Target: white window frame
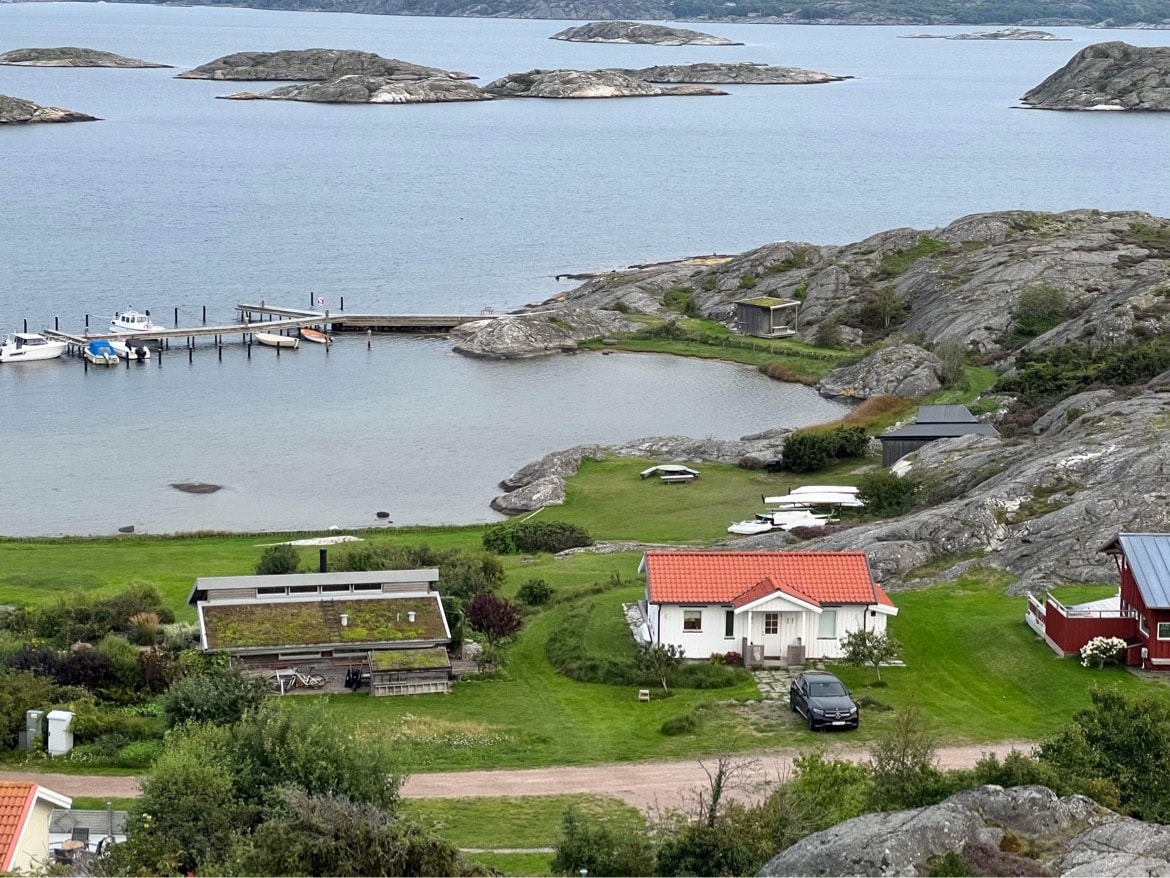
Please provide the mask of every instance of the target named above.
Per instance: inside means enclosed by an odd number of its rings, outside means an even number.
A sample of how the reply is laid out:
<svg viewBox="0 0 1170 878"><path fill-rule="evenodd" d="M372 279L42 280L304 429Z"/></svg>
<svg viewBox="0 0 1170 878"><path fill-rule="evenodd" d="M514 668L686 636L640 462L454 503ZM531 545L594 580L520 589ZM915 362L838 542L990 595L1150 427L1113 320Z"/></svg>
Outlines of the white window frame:
<svg viewBox="0 0 1170 878"><path fill-rule="evenodd" d="M837 639L837 610L835 609L824 609L818 619L818 630L817 639L832 640ZM830 634L822 633L827 629L831 630ZM831 625L827 624L831 619Z"/></svg>
<svg viewBox="0 0 1170 878"><path fill-rule="evenodd" d="M702 628L703 610L700 608L683 608L682 629L683 633L702 633ZM697 622L697 626L693 627L687 624L691 621Z"/></svg>
<svg viewBox="0 0 1170 878"><path fill-rule="evenodd" d="M1170 622L1157 622L1157 640L1162 641L1170 641ZM1163 632L1165 626L1165 635Z"/></svg>
<svg viewBox="0 0 1170 878"><path fill-rule="evenodd" d="M725 610L724 635L724 639L734 639L735 621L735 615L734 610Z"/></svg>
<svg viewBox="0 0 1170 878"><path fill-rule="evenodd" d="M780 612L764 612L763 634L768 635L775 635L779 633L780 621ZM773 623L773 630L769 630L769 622Z"/></svg>
<svg viewBox="0 0 1170 878"><path fill-rule="evenodd" d="M1145 614L1138 614L1138 626L1141 633L1147 637L1149 636L1149 627Z"/></svg>

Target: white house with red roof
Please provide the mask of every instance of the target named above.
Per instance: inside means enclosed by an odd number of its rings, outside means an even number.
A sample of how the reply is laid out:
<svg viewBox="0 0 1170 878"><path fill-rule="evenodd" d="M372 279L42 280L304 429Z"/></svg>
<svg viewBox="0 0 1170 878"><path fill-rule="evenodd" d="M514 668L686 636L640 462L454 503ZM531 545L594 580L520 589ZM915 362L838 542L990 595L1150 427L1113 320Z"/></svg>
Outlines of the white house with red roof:
<svg viewBox="0 0 1170 878"><path fill-rule="evenodd" d="M55 808L70 808L72 799L32 782L18 781L0 782L0 873L41 871L49 864L49 827L51 815Z"/></svg>
<svg viewBox="0 0 1170 878"><path fill-rule="evenodd" d="M741 552L663 551L645 553L638 571L647 577L643 610L651 642L682 646L686 658L707 659L714 653L740 652L748 664L787 664L790 655L802 655L802 659L829 659L841 656L840 639L848 632L863 629L884 632L888 618L899 612L882 588L873 581L864 552Z"/></svg>

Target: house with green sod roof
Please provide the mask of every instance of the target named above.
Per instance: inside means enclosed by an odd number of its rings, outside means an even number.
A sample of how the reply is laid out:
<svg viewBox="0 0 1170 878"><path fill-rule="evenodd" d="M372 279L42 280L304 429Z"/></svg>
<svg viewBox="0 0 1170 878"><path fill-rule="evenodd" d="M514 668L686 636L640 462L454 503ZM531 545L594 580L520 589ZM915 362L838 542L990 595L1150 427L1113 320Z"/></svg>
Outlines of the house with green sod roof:
<svg viewBox="0 0 1170 878"><path fill-rule="evenodd" d="M437 569L197 578L187 601L197 609L203 651L229 654L234 662L258 670L314 667L315 672L334 679L370 679L372 695L449 692L450 665L445 648L452 638L439 596Z"/></svg>

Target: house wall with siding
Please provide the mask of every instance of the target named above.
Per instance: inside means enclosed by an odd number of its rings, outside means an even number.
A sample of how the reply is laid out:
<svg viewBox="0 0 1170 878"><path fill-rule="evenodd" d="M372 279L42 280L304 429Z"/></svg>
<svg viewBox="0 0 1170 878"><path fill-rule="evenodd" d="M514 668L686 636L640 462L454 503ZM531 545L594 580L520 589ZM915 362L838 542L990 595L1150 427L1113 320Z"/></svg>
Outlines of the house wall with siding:
<svg viewBox="0 0 1170 878"><path fill-rule="evenodd" d="M1140 618L1145 620L1148 630L1143 632L1135 619L1135 635L1142 638L1148 651L1147 665L1152 668L1170 670L1170 640L1158 640L1157 635L1158 623L1170 623L1170 611L1147 607L1131 570L1123 556L1118 559L1121 578L1121 598L1123 606L1127 604L1135 610ZM1140 654L1136 660L1140 665ZM1140 651L1131 649L1131 653Z"/></svg>
<svg viewBox="0 0 1170 878"><path fill-rule="evenodd" d="M710 605L648 604L648 620L652 641L682 646L686 658L701 659L717 652L742 651L743 637L750 644L765 643L767 657L785 657L787 646L800 640L808 659L838 658L842 655L840 639L848 632L864 628L881 632L886 630L886 616L861 605L848 605L824 608L837 612L834 638L819 638L820 615L777 596L748 612L736 613L732 637L725 637L725 614L733 609L730 605ZM763 636L766 612L782 613L779 639ZM683 631L684 610L701 610L702 631ZM784 621L790 618L794 620L790 625Z"/></svg>
<svg viewBox="0 0 1170 878"><path fill-rule="evenodd" d="M33 805L19 837L15 842L17 847L10 866L10 871L34 872L48 862L49 858L48 842L49 838L49 823L54 806L51 802L38 798Z"/></svg>
<svg viewBox="0 0 1170 878"><path fill-rule="evenodd" d="M1117 637L1123 639L1134 636L1138 633L1136 620L1132 618L1100 617L1069 617L1062 612L1059 606L1048 600L1045 607L1044 630L1048 637L1066 654L1079 653L1086 643L1094 637Z"/></svg>

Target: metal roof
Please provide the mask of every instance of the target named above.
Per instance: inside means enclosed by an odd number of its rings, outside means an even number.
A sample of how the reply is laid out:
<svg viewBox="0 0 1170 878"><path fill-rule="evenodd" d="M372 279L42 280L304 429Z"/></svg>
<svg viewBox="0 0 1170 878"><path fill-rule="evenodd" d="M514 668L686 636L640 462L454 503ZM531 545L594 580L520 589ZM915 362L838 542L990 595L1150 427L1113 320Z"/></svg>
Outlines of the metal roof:
<svg viewBox="0 0 1170 878"><path fill-rule="evenodd" d="M1142 597L1148 608L1170 609L1170 534L1147 534L1121 533L1110 546L1119 543L1141 593Z"/></svg>
<svg viewBox="0 0 1170 878"><path fill-rule="evenodd" d="M387 584L417 582L437 582L440 574L436 568L351 572L337 572L277 575L259 575L224 577L205 577L197 578L189 595L188 603L193 605L197 600L206 599L207 592L220 589L347 584Z"/></svg>
<svg viewBox="0 0 1170 878"><path fill-rule="evenodd" d="M917 424L936 423L977 423L976 419L964 405L923 405L919 407L916 419Z"/></svg>
<svg viewBox="0 0 1170 878"><path fill-rule="evenodd" d="M919 422L881 435L878 440L897 439L920 439L929 440L970 435L982 435L998 437L999 433L993 426L977 422L971 423L952 423L933 422L925 424Z"/></svg>

